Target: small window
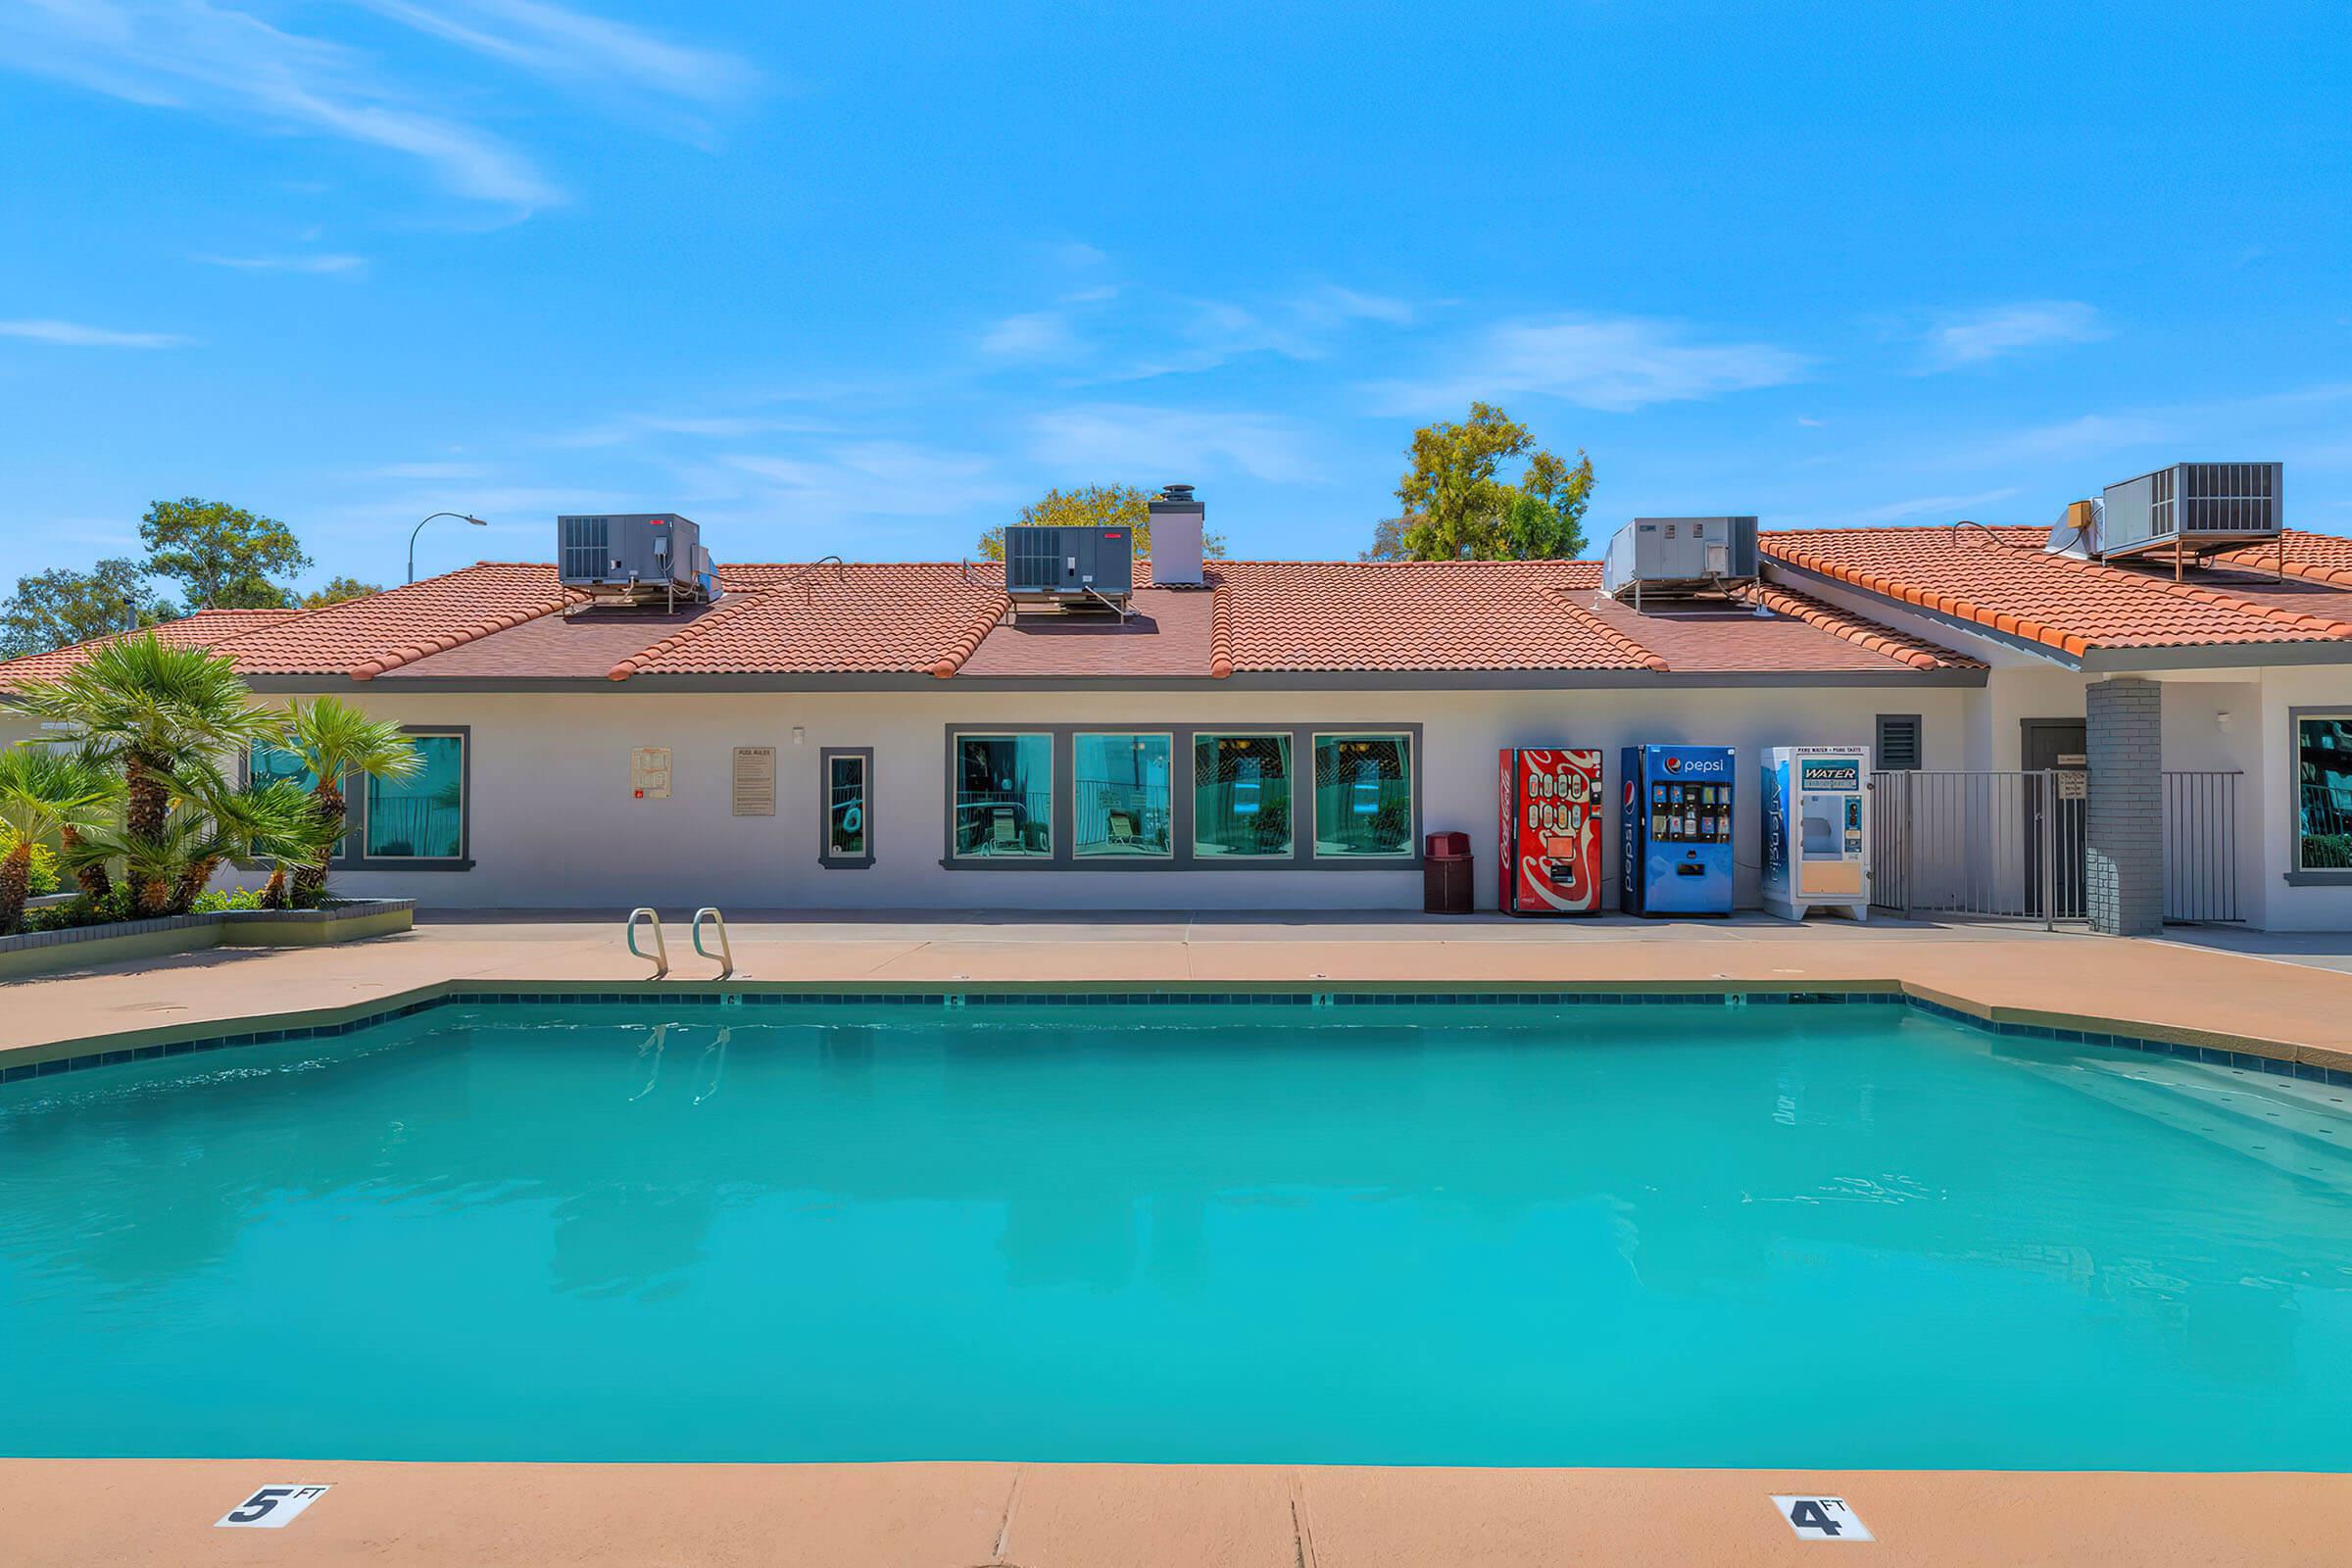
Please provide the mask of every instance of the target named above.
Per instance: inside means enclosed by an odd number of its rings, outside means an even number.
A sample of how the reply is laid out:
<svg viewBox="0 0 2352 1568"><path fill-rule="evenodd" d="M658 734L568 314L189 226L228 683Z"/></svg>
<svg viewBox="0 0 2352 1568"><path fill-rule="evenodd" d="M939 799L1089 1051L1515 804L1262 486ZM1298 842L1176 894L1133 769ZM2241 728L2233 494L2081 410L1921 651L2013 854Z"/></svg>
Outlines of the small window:
<svg viewBox="0 0 2352 1568"><path fill-rule="evenodd" d="M1919 770L1922 765L1922 717L1916 714L1881 714L1877 716L1876 766L1879 770L1895 771Z"/></svg>
<svg viewBox="0 0 2352 1568"><path fill-rule="evenodd" d="M1291 816L1291 736L1284 734L1200 734L1194 737L1194 790L1193 854L1205 858L1289 858L1294 846Z"/></svg>
<svg viewBox="0 0 2352 1568"><path fill-rule="evenodd" d="M1410 737L1401 734L1318 735L1314 739L1315 792L1315 853L1318 858L1409 858L1413 852L1413 785Z"/></svg>
<svg viewBox="0 0 2352 1568"><path fill-rule="evenodd" d="M826 866L859 868L872 864L872 822L870 794L871 749L826 750L821 754L823 815L820 862Z"/></svg>
<svg viewBox="0 0 2352 1568"><path fill-rule="evenodd" d="M373 859L460 860L466 857L466 737L450 733L418 733L412 736L419 767L407 779L368 778L363 833L365 858Z"/></svg>
<svg viewBox="0 0 2352 1568"><path fill-rule="evenodd" d="M2297 767L2296 869L2307 871L2352 871L2352 713L2341 714L2296 715L2294 721Z"/></svg>
<svg viewBox="0 0 2352 1568"><path fill-rule="evenodd" d="M964 734L956 737L953 854L963 858L1050 858L1053 853L1052 795L1054 742L1049 733Z"/></svg>
<svg viewBox="0 0 2352 1568"><path fill-rule="evenodd" d="M1173 857L1170 775L1173 737L1167 734L1081 733L1073 737L1074 822L1073 845L1076 856L1165 858Z"/></svg>

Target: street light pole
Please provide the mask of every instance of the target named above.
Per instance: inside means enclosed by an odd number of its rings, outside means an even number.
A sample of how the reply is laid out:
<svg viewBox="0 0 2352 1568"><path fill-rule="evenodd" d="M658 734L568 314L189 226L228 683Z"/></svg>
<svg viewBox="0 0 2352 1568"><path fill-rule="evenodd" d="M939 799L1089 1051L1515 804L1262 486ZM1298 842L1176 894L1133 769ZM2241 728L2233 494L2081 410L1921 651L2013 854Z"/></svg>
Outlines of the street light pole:
<svg viewBox="0 0 2352 1568"><path fill-rule="evenodd" d="M412 533L409 549L407 581L413 584L415 580L415 546L416 537L424 524L441 517L456 517L475 526L488 526L484 519L465 514L453 512L438 512L421 519Z"/></svg>

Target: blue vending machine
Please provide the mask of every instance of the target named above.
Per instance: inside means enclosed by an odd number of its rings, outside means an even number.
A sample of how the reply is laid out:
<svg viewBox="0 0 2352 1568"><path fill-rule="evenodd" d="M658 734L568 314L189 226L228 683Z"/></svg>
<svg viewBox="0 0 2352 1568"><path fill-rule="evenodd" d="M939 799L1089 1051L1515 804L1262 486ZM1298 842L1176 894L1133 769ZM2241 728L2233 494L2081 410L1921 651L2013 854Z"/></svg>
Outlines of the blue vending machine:
<svg viewBox="0 0 2352 1568"><path fill-rule="evenodd" d="M1620 858L1623 910L1628 913L1729 915L1735 895L1733 848L1735 750L1731 747L1648 745L1624 748L1621 760L1622 802Z"/></svg>

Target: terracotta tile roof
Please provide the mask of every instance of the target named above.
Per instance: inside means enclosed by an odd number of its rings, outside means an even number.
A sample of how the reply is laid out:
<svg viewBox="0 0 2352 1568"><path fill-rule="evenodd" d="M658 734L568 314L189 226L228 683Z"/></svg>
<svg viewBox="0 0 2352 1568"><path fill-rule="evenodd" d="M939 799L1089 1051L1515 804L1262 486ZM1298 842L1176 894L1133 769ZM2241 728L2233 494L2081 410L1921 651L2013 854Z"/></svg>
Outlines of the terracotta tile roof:
<svg viewBox="0 0 2352 1568"><path fill-rule="evenodd" d="M291 621L243 633L220 645L246 674L334 674L364 680L557 611L575 599L558 585L553 564L485 563L384 592L325 607Z"/></svg>
<svg viewBox="0 0 2352 1568"><path fill-rule="evenodd" d="M158 640L172 646L211 647L246 631L293 620L310 612L294 609L261 610L206 610L150 628ZM55 679L81 663L93 651L131 633L123 633L0 663L0 690L24 681Z"/></svg>
<svg viewBox="0 0 2352 1568"><path fill-rule="evenodd" d="M989 567L951 563L818 565L773 573L767 586L754 589L678 633L612 666L615 681L640 674L926 672L943 677L955 674L993 629L1010 602ZM730 569L722 580L759 580Z"/></svg>
<svg viewBox="0 0 2352 1568"><path fill-rule="evenodd" d="M1133 615L1117 623L1095 617L1078 622L1050 614L1029 615L996 624L956 673L972 677L1205 677L1213 673L1213 607L1222 596L1212 590L1138 589L1133 596Z"/></svg>
<svg viewBox="0 0 2352 1568"><path fill-rule="evenodd" d="M1229 596L1230 659L1234 671L1526 670L1663 668L1654 656L1566 597L1598 582L1597 564L1585 562L1335 563L1219 562L1208 572L1220 596Z"/></svg>
<svg viewBox="0 0 2352 1568"><path fill-rule="evenodd" d="M1741 594L1742 601L1758 604L1778 614L1799 620L1875 654L1919 669L1983 668L1984 662L1905 633L1880 622L1779 584L1759 583Z"/></svg>
<svg viewBox="0 0 2352 1568"><path fill-rule="evenodd" d="M2289 577L2352 588L2352 538L2288 529L2282 535L2284 573ZM2215 562L2253 572L2266 573L2280 565L2280 547L2267 544L2215 557Z"/></svg>
<svg viewBox="0 0 2352 1568"><path fill-rule="evenodd" d="M1802 530L1763 534L1759 543L1766 556L1851 585L2081 657L2092 649L2252 645L2352 639L2352 595L2316 612L2264 603L2237 588L2190 578L2176 584L2167 570L2088 562L2047 553L2045 528L1964 525Z"/></svg>

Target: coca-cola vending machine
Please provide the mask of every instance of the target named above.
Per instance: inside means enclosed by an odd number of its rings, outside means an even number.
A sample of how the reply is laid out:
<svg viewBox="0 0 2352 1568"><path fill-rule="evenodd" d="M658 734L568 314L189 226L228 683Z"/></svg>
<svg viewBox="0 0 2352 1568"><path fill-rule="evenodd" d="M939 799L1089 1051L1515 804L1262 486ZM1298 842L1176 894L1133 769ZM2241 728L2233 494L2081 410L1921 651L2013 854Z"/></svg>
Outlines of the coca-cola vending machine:
<svg viewBox="0 0 2352 1568"><path fill-rule="evenodd" d="M1506 749L1499 753L1499 908L1505 913L1527 915L1594 913L1599 910L1601 780L1602 755L1598 750Z"/></svg>

